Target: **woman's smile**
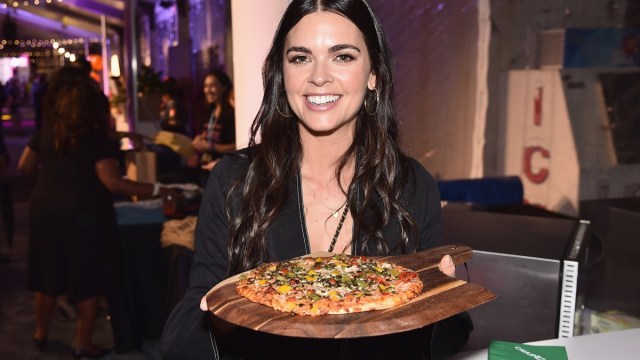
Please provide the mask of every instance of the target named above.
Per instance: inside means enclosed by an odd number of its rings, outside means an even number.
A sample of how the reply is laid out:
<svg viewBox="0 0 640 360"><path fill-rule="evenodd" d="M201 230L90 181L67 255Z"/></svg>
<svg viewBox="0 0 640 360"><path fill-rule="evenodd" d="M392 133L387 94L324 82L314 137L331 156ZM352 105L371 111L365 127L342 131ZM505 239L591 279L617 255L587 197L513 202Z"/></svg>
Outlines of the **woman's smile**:
<svg viewBox="0 0 640 360"><path fill-rule="evenodd" d="M315 111L323 111L328 110L336 106L341 97L340 95L308 95L303 97L307 98L306 99L308 108Z"/></svg>

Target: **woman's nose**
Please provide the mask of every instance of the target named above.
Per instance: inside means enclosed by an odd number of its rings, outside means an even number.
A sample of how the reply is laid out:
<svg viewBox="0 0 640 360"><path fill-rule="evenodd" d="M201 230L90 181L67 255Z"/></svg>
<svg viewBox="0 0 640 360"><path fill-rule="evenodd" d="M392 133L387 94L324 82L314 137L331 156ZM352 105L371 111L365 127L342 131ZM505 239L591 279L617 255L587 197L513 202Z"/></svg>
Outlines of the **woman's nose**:
<svg viewBox="0 0 640 360"><path fill-rule="evenodd" d="M310 82L318 86L321 86L327 83L332 81L332 77L329 70L327 66L321 63L315 63L310 76Z"/></svg>

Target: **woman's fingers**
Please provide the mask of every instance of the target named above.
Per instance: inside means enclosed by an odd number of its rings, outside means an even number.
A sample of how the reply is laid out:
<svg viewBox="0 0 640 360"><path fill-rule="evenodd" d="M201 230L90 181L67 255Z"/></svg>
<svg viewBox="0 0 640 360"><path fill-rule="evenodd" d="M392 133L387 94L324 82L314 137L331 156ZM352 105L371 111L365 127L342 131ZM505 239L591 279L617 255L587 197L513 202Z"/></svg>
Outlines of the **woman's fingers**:
<svg viewBox="0 0 640 360"><path fill-rule="evenodd" d="M208 311L208 308L206 300L206 296L203 296L200 303L200 309L203 311Z"/></svg>
<svg viewBox="0 0 640 360"><path fill-rule="evenodd" d="M451 277L455 277L455 265L451 256L449 255L445 255L441 260L439 264L439 270L445 274L446 275Z"/></svg>

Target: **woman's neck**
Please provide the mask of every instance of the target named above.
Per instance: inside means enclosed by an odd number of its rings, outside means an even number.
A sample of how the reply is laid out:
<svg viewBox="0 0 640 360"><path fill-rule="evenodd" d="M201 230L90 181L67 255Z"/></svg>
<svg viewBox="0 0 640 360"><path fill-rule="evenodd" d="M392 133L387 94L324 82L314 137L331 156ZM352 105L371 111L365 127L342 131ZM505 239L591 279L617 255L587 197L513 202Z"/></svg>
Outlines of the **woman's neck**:
<svg viewBox="0 0 640 360"><path fill-rule="evenodd" d="M337 181L336 176L337 171L340 161L348 148L348 146L341 146L341 144L315 142L311 144L303 144L304 153L301 165L301 176L308 181L337 189L341 188L345 190L349 187L353 174L353 159L351 159L341 171L341 181Z"/></svg>
<svg viewBox="0 0 640 360"><path fill-rule="evenodd" d="M300 139L303 150L302 168L304 169L307 165L316 170L316 172L324 173L332 169L329 173L334 174L339 162L353 142L354 134L352 129L348 127L344 127L330 134L319 134L311 132L301 124L300 129Z"/></svg>
<svg viewBox="0 0 640 360"><path fill-rule="evenodd" d="M220 115L222 107L220 103L218 102L213 102L215 103L211 103L210 106L211 111L217 119Z"/></svg>

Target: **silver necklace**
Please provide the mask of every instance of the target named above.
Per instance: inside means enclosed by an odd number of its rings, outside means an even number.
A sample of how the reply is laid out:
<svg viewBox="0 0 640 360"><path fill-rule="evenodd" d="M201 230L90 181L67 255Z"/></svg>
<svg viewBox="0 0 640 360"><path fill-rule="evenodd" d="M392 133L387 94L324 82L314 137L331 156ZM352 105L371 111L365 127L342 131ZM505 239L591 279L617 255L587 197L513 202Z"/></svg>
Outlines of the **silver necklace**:
<svg viewBox="0 0 640 360"><path fill-rule="evenodd" d="M318 200L319 203L326 208L331 211L331 216L334 218L338 218L339 211L344 207L339 221L335 232L331 242L328 248L328 252L332 252L334 248L349 211L348 201L348 197L343 204L336 209L334 209L328 206L318 197L316 192L311 189L310 190L313 194L314 199ZM300 176L301 181L303 176Z"/></svg>
<svg viewBox="0 0 640 360"><path fill-rule="evenodd" d="M313 195L313 199L318 201L323 207L330 211L330 216L337 219L340 213L340 210L347 204L347 200L343 203L337 208L329 207L331 206L326 205L313 189L308 184L307 187L312 194Z"/></svg>

